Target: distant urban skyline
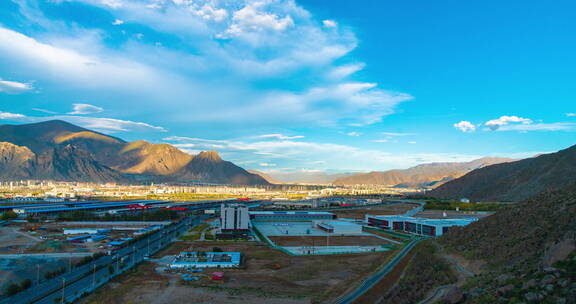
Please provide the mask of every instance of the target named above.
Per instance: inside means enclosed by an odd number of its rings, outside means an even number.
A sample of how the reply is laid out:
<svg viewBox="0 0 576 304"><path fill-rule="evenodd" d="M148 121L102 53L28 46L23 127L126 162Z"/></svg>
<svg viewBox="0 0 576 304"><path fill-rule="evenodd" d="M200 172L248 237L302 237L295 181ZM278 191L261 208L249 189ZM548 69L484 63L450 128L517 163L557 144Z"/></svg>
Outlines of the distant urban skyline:
<svg viewBox="0 0 576 304"><path fill-rule="evenodd" d="M417 1L404 3L380 1L306 1L68 0L1 0L0 6L0 123L25 123L60 119L127 140L145 139L157 143L169 143L193 155L202 150L215 150L244 168L266 171L317 171L340 172L385 170L432 162L467 161L485 156L522 158L575 145L576 119L576 93L571 89L576 77L576 41L572 38L576 25L572 13L576 4L561 0L552 5L537 1L486 1L479 3Z"/></svg>

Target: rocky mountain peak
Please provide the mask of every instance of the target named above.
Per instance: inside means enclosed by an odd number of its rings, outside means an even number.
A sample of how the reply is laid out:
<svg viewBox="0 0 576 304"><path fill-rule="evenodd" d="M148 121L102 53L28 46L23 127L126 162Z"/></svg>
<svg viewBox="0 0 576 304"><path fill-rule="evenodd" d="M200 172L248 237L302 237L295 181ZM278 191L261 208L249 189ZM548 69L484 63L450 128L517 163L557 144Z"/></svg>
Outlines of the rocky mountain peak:
<svg viewBox="0 0 576 304"><path fill-rule="evenodd" d="M215 162L223 161L222 160L217 151L213 150L211 151L203 151L198 154L195 158L207 160Z"/></svg>

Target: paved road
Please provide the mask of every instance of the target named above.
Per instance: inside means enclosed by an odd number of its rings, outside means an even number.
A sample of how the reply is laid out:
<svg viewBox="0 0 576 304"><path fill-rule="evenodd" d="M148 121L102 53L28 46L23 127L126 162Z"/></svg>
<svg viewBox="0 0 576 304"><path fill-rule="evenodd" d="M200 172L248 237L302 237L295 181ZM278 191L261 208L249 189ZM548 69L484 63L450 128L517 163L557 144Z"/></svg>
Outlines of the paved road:
<svg viewBox="0 0 576 304"><path fill-rule="evenodd" d="M435 289L430 296L429 296L417 304L423 304L434 303L439 300L443 298L450 287L455 286L453 284L440 286ZM453 258L448 256L444 256L444 258L454 265L456 270L462 274L467 278L475 276L475 273L465 268L461 265Z"/></svg>
<svg viewBox="0 0 576 304"><path fill-rule="evenodd" d="M391 261L375 274L371 277L362 282L356 289L349 293L340 297L335 303L340 304L346 304L351 303L377 284L382 278L386 275L406 256L415 245L424 238L420 238L412 241L397 254Z"/></svg>
<svg viewBox="0 0 576 304"><path fill-rule="evenodd" d="M89 252L72 252L70 253L30 253L24 254L26 253L18 254L0 254L0 259L16 259L26 257L31 258L29 257L35 258L33 257L42 258L62 258L79 257L92 256L93 253Z"/></svg>
<svg viewBox="0 0 576 304"><path fill-rule="evenodd" d="M49 280L39 285L32 287L29 291L20 293L12 297L1 300L0 304L41 303L53 304L59 302L63 296L67 302L71 302L78 298L82 293L89 291L107 282L111 274L116 274L132 267L142 261L145 257L154 253L168 245L179 235L188 229L192 225L196 225L205 218L205 215L193 218L188 218L176 224L157 231L146 238L119 250L114 255L104 256L89 264L78 267L54 279Z"/></svg>
<svg viewBox="0 0 576 304"><path fill-rule="evenodd" d="M432 294L423 300L419 302L417 303L419 304L423 304L434 303L438 300L445 296L446 291L453 285L445 285L437 288L435 290Z"/></svg>

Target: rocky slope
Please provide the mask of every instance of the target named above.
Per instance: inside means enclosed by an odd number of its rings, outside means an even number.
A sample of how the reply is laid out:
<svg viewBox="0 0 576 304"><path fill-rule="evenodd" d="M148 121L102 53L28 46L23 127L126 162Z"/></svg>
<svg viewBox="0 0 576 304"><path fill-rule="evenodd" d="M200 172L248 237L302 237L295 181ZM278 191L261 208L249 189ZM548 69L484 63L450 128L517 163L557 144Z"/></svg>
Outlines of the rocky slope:
<svg viewBox="0 0 576 304"><path fill-rule="evenodd" d="M561 190L543 193L499 211L495 214L465 227L455 228L438 240L448 251L462 255L470 260L481 260L485 262L485 271L479 276L468 282L463 288L464 301L474 303L576 303L576 247L575 243L576 227L576 184Z"/></svg>
<svg viewBox="0 0 576 304"><path fill-rule="evenodd" d="M576 145L567 149L554 153L541 155L537 157L509 163L498 164L475 170L455 180L449 182L428 193L432 196L447 198L460 198L465 197L477 201L518 201L547 190L560 189L576 182Z"/></svg>
<svg viewBox="0 0 576 304"><path fill-rule="evenodd" d="M502 158L487 158L489 157L467 162L452 162L423 164L408 169L400 170L392 170L381 172L376 171L368 173L356 174L348 177L340 178L333 182L337 185L355 185L359 184L370 185L379 185L405 187L434 187L453 179L461 176L473 170L494 164L514 161L512 159Z"/></svg>
<svg viewBox="0 0 576 304"><path fill-rule="evenodd" d="M86 129L58 120L32 124L0 126L0 169L4 169L0 174L0 180L33 179L49 179L65 181L110 182L152 181L167 182L192 182L226 184L268 184L264 179L220 158L216 152L201 153L196 156L190 155L168 144L153 144L145 141L127 142L121 139Z"/></svg>

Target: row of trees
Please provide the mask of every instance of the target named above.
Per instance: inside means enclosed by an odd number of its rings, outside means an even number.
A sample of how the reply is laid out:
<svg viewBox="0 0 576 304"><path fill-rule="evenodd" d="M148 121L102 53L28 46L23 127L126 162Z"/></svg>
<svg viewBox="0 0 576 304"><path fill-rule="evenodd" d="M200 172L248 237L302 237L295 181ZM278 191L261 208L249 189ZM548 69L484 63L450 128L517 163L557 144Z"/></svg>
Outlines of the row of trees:
<svg viewBox="0 0 576 304"><path fill-rule="evenodd" d="M85 211L80 211L62 212L58 214L57 221L158 221L175 220L181 218L178 212L174 210L162 209L158 210L150 211L139 211L131 213L109 214L99 215L93 212Z"/></svg>
<svg viewBox="0 0 576 304"><path fill-rule="evenodd" d="M31 287L33 282L29 279L24 279L24 280L19 283L21 284L13 283L10 284L5 288L4 293L9 296L10 296L27 289Z"/></svg>

